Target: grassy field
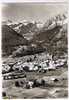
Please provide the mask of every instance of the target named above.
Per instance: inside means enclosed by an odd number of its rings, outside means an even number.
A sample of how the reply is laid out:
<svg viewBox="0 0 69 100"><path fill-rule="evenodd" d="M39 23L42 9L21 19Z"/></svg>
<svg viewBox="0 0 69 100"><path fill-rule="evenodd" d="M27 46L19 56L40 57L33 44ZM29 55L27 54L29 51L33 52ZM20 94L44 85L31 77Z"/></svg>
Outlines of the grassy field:
<svg viewBox="0 0 69 100"><path fill-rule="evenodd" d="M62 78L63 77L61 77L61 81L57 83L53 83L51 84L50 82L51 85L43 87L44 86L36 87L31 89L27 89L22 87L16 87L15 85L15 81L21 81L25 79L26 78L22 78L10 80L3 80L3 91L6 91L7 96L4 98L9 98L7 99L14 98L12 99L17 98L23 98L21 99L25 98L29 98L27 99L34 98L67 98L68 92L68 86L67 82L68 84L67 77L67 76L63 76L66 71L67 74L67 68L59 68L61 69L57 69L54 71L49 71L45 73L31 72L27 72L26 75L27 75L26 80L36 79L37 77L37 79L45 77L58 76L56 77L61 76L65 77L66 77L63 81Z"/></svg>

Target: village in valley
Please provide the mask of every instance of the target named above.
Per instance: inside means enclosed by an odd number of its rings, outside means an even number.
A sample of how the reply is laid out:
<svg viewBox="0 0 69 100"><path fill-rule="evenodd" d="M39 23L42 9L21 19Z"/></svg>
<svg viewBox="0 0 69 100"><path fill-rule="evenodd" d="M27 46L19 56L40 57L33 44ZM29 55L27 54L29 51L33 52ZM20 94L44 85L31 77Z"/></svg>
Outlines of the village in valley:
<svg viewBox="0 0 69 100"><path fill-rule="evenodd" d="M19 99L17 98L26 99L38 99L44 98L42 99L51 98L67 98L68 96L68 50L67 29L67 21L68 21L67 17L67 13L65 12L66 13L58 14L50 18L45 22L44 23L37 21L31 21L25 20L18 22L14 22L10 20L4 21L2 23L2 77L3 81L2 82L2 86L3 90L2 95L4 99Z"/></svg>

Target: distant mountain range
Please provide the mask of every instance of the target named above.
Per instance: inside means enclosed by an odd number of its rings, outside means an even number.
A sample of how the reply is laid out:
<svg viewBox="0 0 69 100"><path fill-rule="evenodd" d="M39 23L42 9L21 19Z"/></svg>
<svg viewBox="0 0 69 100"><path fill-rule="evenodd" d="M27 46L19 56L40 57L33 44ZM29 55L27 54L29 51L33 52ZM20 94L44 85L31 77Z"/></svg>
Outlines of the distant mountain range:
<svg viewBox="0 0 69 100"><path fill-rule="evenodd" d="M14 23L11 21L10 20L6 22L5 21L1 24L3 24L2 27L2 47L4 51L8 53L9 51L9 53L14 51L18 51L18 53L20 49L21 50L19 46L18 50L14 50L13 48L13 50L10 48L22 45L23 46L27 46L26 52L27 50L28 52L29 46L33 48L37 48L36 49L30 49L31 52L29 53L32 54L33 50L34 50L34 53L37 49L38 46L38 51L42 51L46 50L52 52L56 51L67 52L67 43L68 45L67 40L67 16L66 18L65 14L61 15L63 16L59 15L54 18L52 18L48 20L44 24L40 22L36 22L32 21L34 22L26 21L27 20L20 22L14 22ZM32 47L32 45L36 45L36 47Z"/></svg>

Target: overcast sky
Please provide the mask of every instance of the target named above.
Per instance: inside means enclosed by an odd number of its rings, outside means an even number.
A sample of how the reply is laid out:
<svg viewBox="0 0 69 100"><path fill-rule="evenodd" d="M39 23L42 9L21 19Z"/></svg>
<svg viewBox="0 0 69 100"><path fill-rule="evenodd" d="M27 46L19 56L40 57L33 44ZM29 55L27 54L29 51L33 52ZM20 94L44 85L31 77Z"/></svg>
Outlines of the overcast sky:
<svg viewBox="0 0 69 100"><path fill-rule="evenodd" d="M2 16L3 20L9 20L7 19L14 21L28 20L43 21L44 21L50 17L54 16L58 14L60 14L67 11L67 4L62 3L58 4L60 3L51 3L53 4L49 3L6 3L2 5Z"/></svg>

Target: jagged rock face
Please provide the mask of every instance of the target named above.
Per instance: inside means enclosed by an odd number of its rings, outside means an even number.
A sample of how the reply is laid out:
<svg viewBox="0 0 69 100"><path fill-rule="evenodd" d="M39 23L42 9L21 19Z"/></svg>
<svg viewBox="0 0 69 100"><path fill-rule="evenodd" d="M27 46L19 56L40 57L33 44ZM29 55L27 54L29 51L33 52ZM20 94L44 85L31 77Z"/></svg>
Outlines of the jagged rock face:
<svg viewBox="0 0 69 100"><path fill-rule="evenodd" d="M26 26L24 25L21 27L20 28L21 32L20 30L20 33L25 34L28 32L33 31L31 32L35 31L36 27L37 28L36 24L30 23L29 22Z"/></svg>
<svg viewBox="0 0 69 100"><path fill-rule="evenodd" d="M37 36L36 34L32 40L32 42L38 44L38 43L43 46L45 46L45 48L47 48L51 53L53 51L54 53L54 50L60 50L58 51L68 52L66 51L67 49L67 43L68 45L67 40L67 24L60 26L55 26L53 29L49 30L51 29L47 30L41 30Z"/></svg>
<svg viewBox="0 0 69 100"><path fill-rule="evenodd" d="M8 26L7 25L3 25L2 28L2 48L3 52L8 53L8 54L12 52L13 51L13 47L20 45L27 44L27 40L25 39L23 38L25 37L23 37L12 29Z"/></svg>
<svg viewBox="0 0 69 100"><path fill-rule="evenodd" d="M14 23L9 25L11 28L21 35L28 40L31 40L34 34L38 32L39 29L37 23L36 22L32 23L34 22L28 22L26 23L23 22L19 23Z"/></svg>
<svg viewBox="0 0 69 100"><path fill-rule="evenodd" d="M20 33L23 37L24 35L24 38L28 39L26 40L31 40L33 38L34 34L37 34L38 30L39 30L36 24L37 23L29 23L26 25L23 24L19 29L19 35Z"/></svg>
<svg viewBox="0 0 69 100"><path fill-rule="evenodd" d="M41 30L38 35L35 36L34 41L39 40L37 41L41 41L50 42L51 40L54 36L54 35L58 33L61 27L56 27L51 30Z"/></svg>

